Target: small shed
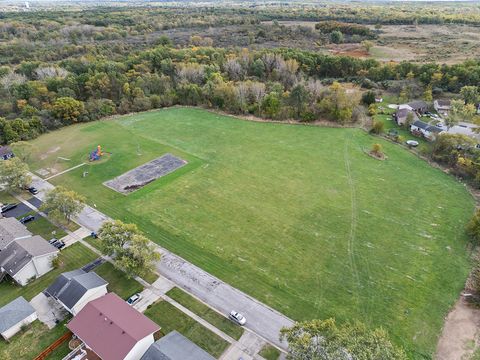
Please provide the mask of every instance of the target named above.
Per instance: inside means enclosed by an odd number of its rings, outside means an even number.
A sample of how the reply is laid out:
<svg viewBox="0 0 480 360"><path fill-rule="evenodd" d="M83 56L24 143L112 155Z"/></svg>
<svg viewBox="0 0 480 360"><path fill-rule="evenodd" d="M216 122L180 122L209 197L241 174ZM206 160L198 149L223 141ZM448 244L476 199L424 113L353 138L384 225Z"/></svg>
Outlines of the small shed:
<svg viewBox="0 0 480 360"><path fill-rule="evenodd" d="M14 154L10 147L5 145L6 146L0 146L0 159L5 160L12 159L10 158L14 157Z"/></svg>
<svg viewBox="0 0 480 360"><path fill-rule="evenodd" d="M5 340L9 339L21 330L22 326L28 325L37 319L37 314L34 308L21 296L20 296L0 309L0 334Z"/></svg>

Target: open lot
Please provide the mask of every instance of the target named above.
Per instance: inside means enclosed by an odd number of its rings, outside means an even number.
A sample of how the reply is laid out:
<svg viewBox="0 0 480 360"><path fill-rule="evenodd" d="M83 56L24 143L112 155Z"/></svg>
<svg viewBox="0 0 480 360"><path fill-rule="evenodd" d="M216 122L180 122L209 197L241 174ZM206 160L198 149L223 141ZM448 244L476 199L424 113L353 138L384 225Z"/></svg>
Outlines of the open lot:
<svg viewBox="0 0 480 360"><path fill-rule="evenodd" d="M389 160L380 162L366 155L364 151L380 140L356 129L338 129L241 121L197 109L176 108L127 116L112 120L71 126L33 140L36 151L31 160L31 169L51 167L59 155L73 160L67 164L55 163L59 171L85 161L90 151L99 144L112 155L106 159L66 173L51 180L55 184L61 184L85 195L89 203L112 217L135 223L153 240L297 320L335 316L339 321L359 319L373 326L383 326L389 330L396 342L406 347L413 357L432 356L445 315L458 296L469 270L467 242L463 229L473 210L473 200L462 185L393 143L381 142ZM105 187L104 182L168 153L185 160L188 164L126 196Z"/></svg>

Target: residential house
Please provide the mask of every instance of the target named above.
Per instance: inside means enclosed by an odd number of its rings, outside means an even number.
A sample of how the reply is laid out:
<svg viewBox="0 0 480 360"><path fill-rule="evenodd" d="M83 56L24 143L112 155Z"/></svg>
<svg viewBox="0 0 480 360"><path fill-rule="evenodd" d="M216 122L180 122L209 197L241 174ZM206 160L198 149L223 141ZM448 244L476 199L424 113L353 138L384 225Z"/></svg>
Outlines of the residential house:
<svg viewBox="0 0 480 360"><path fill-rule="evenodd" d="M416 101L409 102L408 104L417 114L421 115L428 111L429 107L427 103L424 101L420 100L416 100Z"/></svg>
<svg viewBox="0 0 480 360"><path fill-rule="evenodd" d="M422 136L426 138L426 139L430 141L434 141L437 135L445 131L441 128L437 126L431 125L420 120L418 120L411 124L410 129L411 133L417 136Z"/></svg>
<svg viewBox="0 0 480 360"><path fill-rule="evenodd" d="M14 153L13 152L9 146L0 146L0 159L5 160L12 159L10 158L14 157Z"/></svg>
<svg viewBox="0 0 480 360"><path fill-rule="evenodd" d="M55 299L69 312L75 316L80 312L87 303L100 297L105 295L107 292L107 287L108 283L102 278L94 272L86 272L80 269L63 273L55 280L53 284L46 289L46 293Z"/></svg>
<svg viewBox="0 0 480 360"><path fill-rule="evenodd" d="M59 252L59 250L50 244L40 236L36 236L15 240L8 245L5 249L0 252L0 281L7 275L9 276L20 285L24 286L32 279L38 278L53 269L52 261L55 259Z"/></svg>
<svg viewBox="0 0 480 360"><path fill-rule="evenodd" d="M407 124L409 116L409 114L411 114L410 116L412 120L412 122L418 120L418 116L417 115L414 111L409 105L403 104L404 105L399 105L399 106L395 114L394 113L394 118L397 124L399 125L403 125Z"/></svg>
<svg viewBox="0 0 480 360"><path fill-rule="evenodd" d="M92 352L97 356L104 360L139 360L154 342L154 333L161 329L158 325L128 304L114 293L109 293L101 297L86 304L80 312L67 324L67 328L69 329L84 343L86 352Z"/></svg>
<svg viewBox="0 0 480 360"><path fill-rule="evenodd" d="M141 360L212 360L216 359L201 348L176 331L173 331L152 344L145 354L142 356Z"/></svg>
<svg viewBox="0 0 480 360"><path fill-rule="evenodd" d="M447 99L439 99L434 101L434 108L439 114L446 117L451 109L451 100Z"/></svg>
<svg viewBox="0 0 480 360"><path fill-rule="evenodd" d="M0 218L0 252L5 248L12 242L21 239L31 237L32 233L28 231L26 227L15 218Z"/></svg>
<svg viewBox="0 0 480 360"><path fill-rule="evenodd" d="M34 308L21 296L0 308L0 334L5 340L9 339L21 330L22 327L31 323L37 319L37 314Z"/></svg>

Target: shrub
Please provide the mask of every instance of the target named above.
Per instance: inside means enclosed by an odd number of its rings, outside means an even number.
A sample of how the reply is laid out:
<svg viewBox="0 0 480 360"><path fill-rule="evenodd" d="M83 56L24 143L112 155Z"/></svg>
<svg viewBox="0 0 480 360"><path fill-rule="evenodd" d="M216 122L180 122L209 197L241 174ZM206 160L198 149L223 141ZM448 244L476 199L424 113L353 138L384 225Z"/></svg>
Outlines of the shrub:
<svg viewBox="0 0 480 360"><path fill-rule="evenodd" d="M374 121L371 131L372 133L377 134L381 134L384 130L384 123L380 121Z"/></svg>

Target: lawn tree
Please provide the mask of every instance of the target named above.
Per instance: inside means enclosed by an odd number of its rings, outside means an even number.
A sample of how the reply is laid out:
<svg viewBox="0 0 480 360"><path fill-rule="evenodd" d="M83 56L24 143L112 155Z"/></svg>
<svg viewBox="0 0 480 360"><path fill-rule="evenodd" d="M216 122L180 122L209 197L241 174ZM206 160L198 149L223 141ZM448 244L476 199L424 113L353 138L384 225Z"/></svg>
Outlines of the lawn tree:
<svg viewBox="0 0 480 360"><path fill-rule="evenodd" d="M15 192L23 189L30 184L31 180L32 180L29 171L28 165L20 160L17 156L8 160L4 160L0 161L0 184L10 191L14 191Z"/></svg>
<svg viewBox="0 0 480 360"><path fill-rule="evenodd" d="M296 323L291 328L282 328L280 338L287 341L289 346L289 352L288 359L295 360L351 360L355 359L362 360L407 360L405 352L401 349L392 344L386 331L381 328L373 330L369 330L366 326L360 323L348 323L337 326L334 319L328 319L326 320L314 320Z"/></svg>
<svg viewBox="0 0 480 360"><path fill-rule="evenodd" d="M41 207L41 211L47 212L49 217L58 221L65 220L68 224L72 218L80 213L84 206L85 198L72 190L69 190L61 186L57 186L57 187L48 192L44 202Z"/></svg>
<svg viewBox="0 0 480 360"><path fill-rule="evenodd" d="M114 261L114 266L124 271L128 277L139 276L145 275L154 271L154 265L156 261L160 260L160 254L155 249L154 245L140 232L135 224L126 224L119 220L115 220L104 223L99 231L98 235L103 244L102 248L105 255L112 257Z"/></svg>

